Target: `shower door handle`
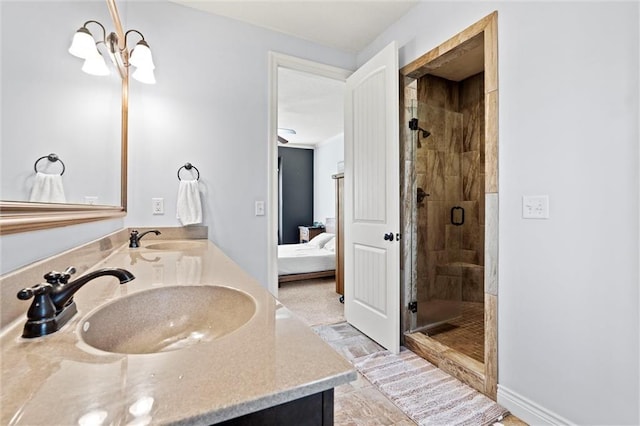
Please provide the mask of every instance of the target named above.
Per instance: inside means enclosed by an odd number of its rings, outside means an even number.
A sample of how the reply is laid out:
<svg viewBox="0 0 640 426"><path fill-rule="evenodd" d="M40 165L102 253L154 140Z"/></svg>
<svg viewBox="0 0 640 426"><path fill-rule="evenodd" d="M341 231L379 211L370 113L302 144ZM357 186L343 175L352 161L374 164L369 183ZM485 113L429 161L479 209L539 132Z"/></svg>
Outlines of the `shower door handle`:
<svg viewBox="0 0 640 426"><path fill-rule="evenodd" d="M464 224L465 218L465 212L464 208L459 206L456 206L451 208L450 213L450 220L451 224L458 226L460 226ZM461 211L460 220L456 220L455 216L456 216L455 212L457 211Z"/></svg>
<svg viewBox="0 0 640 426"><path fill-rule="evenodd" d="M394 240L394 236L393 233L388 233L384 235L384 240L387 241L392 241Z"/></svg>

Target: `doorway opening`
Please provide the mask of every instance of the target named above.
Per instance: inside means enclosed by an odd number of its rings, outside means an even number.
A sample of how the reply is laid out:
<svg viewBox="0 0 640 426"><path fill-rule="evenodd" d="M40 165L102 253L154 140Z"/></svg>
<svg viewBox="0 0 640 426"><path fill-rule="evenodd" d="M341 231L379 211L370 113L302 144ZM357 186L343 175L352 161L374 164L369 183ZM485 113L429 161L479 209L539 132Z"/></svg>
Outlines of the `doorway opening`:
<svg viewBox="0 0 640 426"><path fill-rule="evenodd" d="M407 253L403 279L403 299L407 307L402 319L405 345L441 368L494 399L497 392L497 180L497 12L494 12L408 65L401 69L401 142L405 165L401 198L406 209L402 212L406 235L403 251Z"/></svg>
<svg viewBox="0 0 640 426"><path fill-rule="evenodd" d="M335 132L335 125L330 125L316 109L327 109L326 103L336 102L335 89L343 86L349 71L277 53L271 52L269 56L270 64L270 79L269 210L269 290L294 310L309 313L309 318L302 318L308 323L333 321L337 318L343 320L342 305L335 290L336 253L330 251L331 242L325 247L326 242L321 237L309 244L317 234L334 234L337 225L333 174L337 173L338 162L344 159L342 116L340 112L340 130ZM316 247L333 255L331 268L322 266L323 260L318 259L318 266L311 265L309 270L297 270L305 262L293 261L293 271L279 265L278 252L311 249L315 242L323 247ZM342 111L344 103L342 91L333 110ZM301 161L307 164L301 169ZM326 276L330 268L331 276Z"/></svg>

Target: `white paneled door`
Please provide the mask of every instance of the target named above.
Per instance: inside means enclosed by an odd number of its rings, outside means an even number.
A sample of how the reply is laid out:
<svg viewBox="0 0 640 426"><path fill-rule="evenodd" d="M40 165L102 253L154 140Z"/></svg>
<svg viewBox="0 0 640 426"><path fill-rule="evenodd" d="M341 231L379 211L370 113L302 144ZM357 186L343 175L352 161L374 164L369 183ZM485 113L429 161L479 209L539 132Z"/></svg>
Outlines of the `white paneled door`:
<svg viewBox="0 0 640 426"><path fill-rule="evenodd" d="M399 235L399 130L398 61L396 44L394 41L347 79L345 102L345 249L345 316L348 322L387 349L395 353L399 351L400 338Z"/></svg>

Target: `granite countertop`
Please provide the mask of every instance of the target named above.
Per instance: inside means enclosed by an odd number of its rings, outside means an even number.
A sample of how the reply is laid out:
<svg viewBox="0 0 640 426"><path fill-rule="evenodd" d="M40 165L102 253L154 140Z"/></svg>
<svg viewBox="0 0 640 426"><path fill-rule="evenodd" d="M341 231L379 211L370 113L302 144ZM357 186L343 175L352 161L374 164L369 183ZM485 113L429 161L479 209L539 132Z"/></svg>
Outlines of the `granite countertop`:
<svg viewBox="0 0 640 426"><path fill-rule="evenodd" d="M130 249L125 245L92 268L121 267L133 273L137 279L121 286L112 276L100 277L88 283L76 293L77 314L60 331L40 338L26 339L21 337L24 321L17 322L3 331L0 341L2 351L1 400L1 423L15 425L64 424L211 424L327 390L357 378L354 368L332 349L209 240L199 240L196 246L174 251L149 249L154 242L150 237L139 249ZM211 341L198 343L179 350L149 354L121 354L100 351L87 345L80 337L79 330L84 318L99 306L124 296L155 288L186 285L218 285L234 288L252 296L256 306L255 313L248 322L233 332ZM171 299L160 303L159 309L172 310ZM135 323L136 318L127 318L128 322ZM25 313L30 302L24 302Z"/></svg>

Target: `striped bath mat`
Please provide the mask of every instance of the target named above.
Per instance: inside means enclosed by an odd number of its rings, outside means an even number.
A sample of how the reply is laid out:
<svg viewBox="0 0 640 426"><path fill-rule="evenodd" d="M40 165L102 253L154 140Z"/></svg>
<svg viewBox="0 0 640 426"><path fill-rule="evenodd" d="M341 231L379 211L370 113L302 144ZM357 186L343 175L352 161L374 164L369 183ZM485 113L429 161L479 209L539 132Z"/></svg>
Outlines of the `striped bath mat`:
<svg viewBox="0 0 640 426"><path fill-rule="evenodd" d="M427 361L403 347L401 352L396 355L384 350L353 359L354 366L372 383L414 421L421 425L465 425L474 426L491 424L506 415L508 411L487 397L439 369Z"/></svg>

